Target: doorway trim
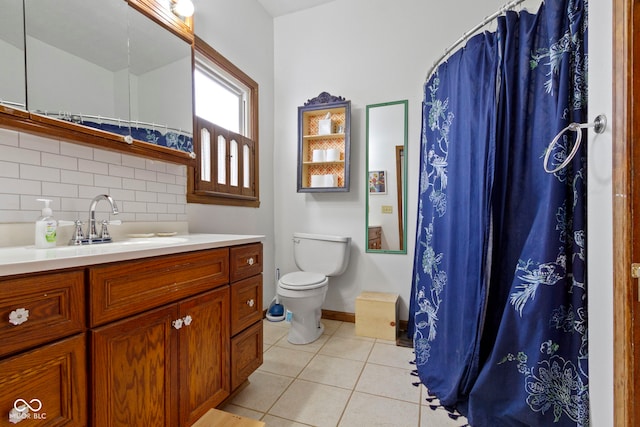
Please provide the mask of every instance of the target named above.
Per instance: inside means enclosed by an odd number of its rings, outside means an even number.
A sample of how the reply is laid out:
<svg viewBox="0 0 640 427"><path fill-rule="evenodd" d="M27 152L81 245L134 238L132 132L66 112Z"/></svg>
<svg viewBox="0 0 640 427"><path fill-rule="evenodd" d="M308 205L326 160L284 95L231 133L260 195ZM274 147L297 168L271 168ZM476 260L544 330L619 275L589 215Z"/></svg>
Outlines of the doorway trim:
<svg viewBox="0 0 640 427"><path fill-rule="evenodd" d="M634 315L638 310L638 295L634 280L631 276L631 264L640 254L640 238L633 239L638 233L634 226L633 212L638 212L640 201L636 195L640 187L640 179L632 177L633 165L640 165L640 147L632 142L640 138L640 116L632 101L640 98L640 70L636 65L640 60L640 9L634 6L639 0L613 0L613 163L612 168L613 202L613 253L614 359L614 425L621 427L637 425L640 418L636 401L638 385L640 381L636 372L637 368L634 358L634 342L638 336L638 326L634 326Z"/></svg>

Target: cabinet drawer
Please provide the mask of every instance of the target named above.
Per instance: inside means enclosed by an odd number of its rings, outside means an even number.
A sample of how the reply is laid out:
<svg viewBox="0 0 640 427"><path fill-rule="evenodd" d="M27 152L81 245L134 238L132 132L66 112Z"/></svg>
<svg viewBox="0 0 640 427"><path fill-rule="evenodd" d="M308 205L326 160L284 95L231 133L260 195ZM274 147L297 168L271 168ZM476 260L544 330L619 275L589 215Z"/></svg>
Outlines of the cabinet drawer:
<svg viewBox="0 0 640 427"><path fill-rule="evenodd" d="M261 273L263 269L263 247L261 243L230 247L230 261L231 267L230 280L232 282Z"/></svg>
<svg viewBox="0 0 640 427"><path fill-rule="evenodd" d="M84 276L82 270L67 272L42 274L7 280L0 280L0 323L0 356L13 353L83 331L85 326L84 317L85 308L84 291Z"/></svg>
<svg viewBox="0 0 640 427"><path fill-rule="evenodd" d="M255 322L262 318L262 274L231 284L231 336L236 334Z"/></svg>
<svg viewBox="0 0 640 427"><path fill-rule="evenodd" d="M261 321L255 324L231 340L231 360L232 370L231 387L232 391L241 385L263 362L263 325Z"/></svg>
<svg viewBox="0 0 640 427"><path fill-rule="evenodd" d="M103 266L98 266L90 268L90 286L89 293L91 326L98 325L184 298L207 290L228 283L229 271L228 248L218 249L117 263Z"/></svg>
<svg viewBox="0 0 640 427"><path fill-rule="evenodd" d="M381 227L379 226L373 226L368 228L368 239L377 239L381 238Z"/></svg>
<svg viewBox="0 0 640 427"><path fill-rule="evenodd" d="M9 423L9 413L18 399L23 399L17 404L29 403L28 411L14 418L21 423L17 425L56 426L87 426L87 421L86 341L84 333L31 351L0 361L0 376L2 383L0 390L0 425L14 425Z"/></svg>

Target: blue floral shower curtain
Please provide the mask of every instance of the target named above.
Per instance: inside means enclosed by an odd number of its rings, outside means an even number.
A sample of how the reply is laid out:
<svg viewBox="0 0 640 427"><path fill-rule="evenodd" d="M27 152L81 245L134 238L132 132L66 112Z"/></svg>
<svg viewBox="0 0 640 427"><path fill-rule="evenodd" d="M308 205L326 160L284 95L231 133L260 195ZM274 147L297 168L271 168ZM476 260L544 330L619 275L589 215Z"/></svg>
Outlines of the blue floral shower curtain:
<svg viewBox="0 0 640 427"><path fill-rule="evenodd" d="M561 0L544 3L537 14L509 12L498 20L498 30L474 37L448 60L425 85L421 155L421 172L418 223L411 308L416 359L420 379L444 406L455 408L467 416L472 426L588 426L589 420L588 399L585 230L586 224L586 150L582 147L568 167L549 175L542 168L546 146L571 122L586 122L587 2L582 0ZM549 160L550 169L564 161L576 136L572 131L562 137Z"/></svg>

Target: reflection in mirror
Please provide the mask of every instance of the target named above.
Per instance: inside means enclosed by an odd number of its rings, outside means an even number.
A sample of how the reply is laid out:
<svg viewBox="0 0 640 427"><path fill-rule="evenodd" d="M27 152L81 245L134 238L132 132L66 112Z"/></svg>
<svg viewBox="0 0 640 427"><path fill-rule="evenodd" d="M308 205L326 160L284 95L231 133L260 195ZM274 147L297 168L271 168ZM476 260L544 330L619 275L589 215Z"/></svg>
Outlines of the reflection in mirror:
<svg viewBox="0 0 640 427"><path fill-rule="evenodd" d="M148 18L122 0L25 0L26 61L27 65L27 107L30 112L76 123L120 135L130 135L135 139L192 153L191 45L164 27Z"/></svg>
<svg viewBox="0 0 640 427"><path fill-rule="evenodd" d="M26 106L25 61L23 22L23 0L0 0L0 53L0 105L25 110Z"/></svg>
<svg viewBox="0 0 640 427"><path fill-rule="evenodd" d="M121 124L129 121L129 108L127 26L127 3L121 0L25 0L25 15L28 111L61 119L79 122L100 121L102 117L120 119Z"/></svg>
<svg viewBox="0 0 640 427"><path fill-rule="evenodd" d="M134 9L129 8L129 38L130 54L129 75L131 95L130 104L132 131L133 137L140 140L189 152L193 151L191 134L193 125L192 104L192 74L191 45Z"/></svg>
<svg viewBox="0 0 640 427"><path fill-rule="evenodd" d="M406 155L408 132L408 100L403 100L366 106L367 170L367 207L366 214L367 252L406 253Z"/></svg>

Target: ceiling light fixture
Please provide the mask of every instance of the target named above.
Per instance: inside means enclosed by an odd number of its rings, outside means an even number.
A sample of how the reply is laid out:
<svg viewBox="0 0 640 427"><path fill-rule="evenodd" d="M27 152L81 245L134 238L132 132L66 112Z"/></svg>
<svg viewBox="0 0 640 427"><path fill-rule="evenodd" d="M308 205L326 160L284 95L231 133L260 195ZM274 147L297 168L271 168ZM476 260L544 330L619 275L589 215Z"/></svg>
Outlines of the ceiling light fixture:
<svg viewBox="0 0 640 427"><path fill-rule="evenodd" d="M186 18L191 17L194 13L194 3L190 0L176 0L172 6L172 12L181 17Z"/></svg>

